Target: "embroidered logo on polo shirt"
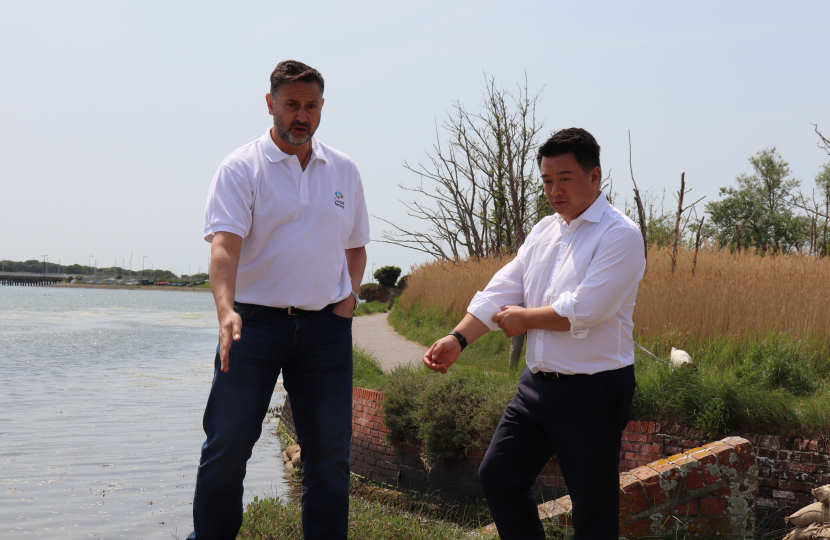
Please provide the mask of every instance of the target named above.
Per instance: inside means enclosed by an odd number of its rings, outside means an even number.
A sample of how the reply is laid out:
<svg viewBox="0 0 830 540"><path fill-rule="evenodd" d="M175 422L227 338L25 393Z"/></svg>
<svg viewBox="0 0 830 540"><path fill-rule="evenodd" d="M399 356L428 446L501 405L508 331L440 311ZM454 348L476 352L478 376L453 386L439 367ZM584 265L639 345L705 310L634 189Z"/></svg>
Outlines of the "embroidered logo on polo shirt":
<svg viewBox="0 0 830 540"><path fill-rule="evenodd" d="M342 193L336 190L335 195L335 199L334 201L335 205L341 208L344 208L344 200L343 202L344 197Z"/></svg>

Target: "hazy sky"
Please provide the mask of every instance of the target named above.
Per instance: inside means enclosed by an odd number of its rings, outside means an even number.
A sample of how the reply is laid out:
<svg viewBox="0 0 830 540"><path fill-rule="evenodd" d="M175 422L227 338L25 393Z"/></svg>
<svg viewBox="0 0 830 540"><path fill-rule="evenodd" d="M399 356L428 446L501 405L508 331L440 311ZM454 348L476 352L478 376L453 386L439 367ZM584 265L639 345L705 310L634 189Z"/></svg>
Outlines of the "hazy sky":
<svg viewBox="0 0 830 540"><path fill-rule="evenodd" d="M717 199L718 189L750 169L747 159L766 146L776 146L808 190L820 166L830 158L817 147L811 122L830 135L830 2L558 2L233 2L2 2L0 10L0 259L23 260L49 255L49 261L85 264L90 253L101 267L132 260L132 269L154 267L205 272L210 248L202 236L206 192L218 165L231 151L262 135L270 125L264 98L272 69L282 59L298 59L320 69L326 80L326 102L317 138L351 155L362 174L370 213L394 220L406 218L398 199L409 197L396 185L418 181L401 164L423 162L453 99L475 110L482 99L484 72L511 87L527 73L531 90L544 89L537 114L545 120L545 132L575 125L590 130L601 144L603 170L610 170L621 198L630 194L627 131L632 130L634 174L641 188L677 190L681 171L696 195ZM369 266L397 265L405 269L428 258L424 254L375 241L368 246ZM372 217L372 238L379 238L384 225Z"/></svg>

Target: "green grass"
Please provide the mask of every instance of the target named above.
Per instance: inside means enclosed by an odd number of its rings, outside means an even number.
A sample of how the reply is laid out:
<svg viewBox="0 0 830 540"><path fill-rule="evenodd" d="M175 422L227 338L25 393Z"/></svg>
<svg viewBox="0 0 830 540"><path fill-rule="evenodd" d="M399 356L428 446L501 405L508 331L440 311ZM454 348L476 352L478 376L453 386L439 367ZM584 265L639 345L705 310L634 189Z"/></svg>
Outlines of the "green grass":
<svg viewBox="0 0 830 540"><path fill-rule="evenodd" d="M511 341L500 332L489 332L466 348L451 369L455 371L466 371L496 373L503 373L517 381L521 371L525 366L524 349L517 370L511 371L508 367L508 359ZM436 340L447 335L460 321L426 310L421 310L418 304L405 310L396 302L388 317L388 321L396 331L405 338L428 347Z"/></svg>
<svg viewBox="0 0 830 540"><path fill-rule="evenodd" d="M770 334L737 340L724 338L705 342L688 342L687 347L697 366L698 370L670 369L638 351L635 357L635 367L638 386L635 395L633 409L634 418L679 423L696 426L713 438L731 431L748 431L767 434L798 435L813 438L830 437L830 360L827 353L802 340L795 340L786 335ZM655 340L644 345L666 358L669 352Z"/></svg>
<svg viewBox="0 0 830 540"><path fill-rule="evenodd" d="M387 312L387 302L372 301L370 302L364 302L358 305L358 306L354 311L354 315L355 317L359 316L370 315Z"/></svg>
<svg viewBox="0 0 830 540"><path fill-rule="evenodd" d="M353 387L372 389L378 389L382 387L386 378L377 361L373 356L366 351L357 347L353 347Z"/></svg>
<svg viewBox="0 0 830 540"><path fill-rule="evenodd" d="M453 507L438 503L416 500L373 487L353 478L350 487L349 539L360 540L471 540L471 533L489 523L489 517L484 513L464 513ZM243 517L243 522L237 540L303 540L300 505L291 499L269 498L256 498L247 507ZM495 537L479 535L482 540Z"/></svg>

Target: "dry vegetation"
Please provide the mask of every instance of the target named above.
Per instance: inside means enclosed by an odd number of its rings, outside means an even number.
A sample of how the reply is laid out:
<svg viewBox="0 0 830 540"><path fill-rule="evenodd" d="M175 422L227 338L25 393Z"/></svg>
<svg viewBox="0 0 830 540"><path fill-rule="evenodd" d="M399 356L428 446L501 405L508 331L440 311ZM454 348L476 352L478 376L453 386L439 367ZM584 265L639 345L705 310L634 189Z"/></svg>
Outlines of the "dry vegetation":
<svg viewBox="0 0 830 540"><path fill-rule="evenodd" d="M761 257L751 252L731 253L726 250L704 249L699 254L694 276L692 272L693 251L679 252L676 272L672 276L670 248L650 249L648 270L640 286L634 318L637 336L652 342L659 336L671 336L676 346L690 339L742 338L774 332L820 342L830 339L830 260L804 255L768 255ZM421 265L411 273L408 286L399 302L405 309L417 302L424 309L455 319L461 317L476 291L483 288L495 272L509 261L509 257L492 257L487 259L460 261L436 261Z"/></svg>

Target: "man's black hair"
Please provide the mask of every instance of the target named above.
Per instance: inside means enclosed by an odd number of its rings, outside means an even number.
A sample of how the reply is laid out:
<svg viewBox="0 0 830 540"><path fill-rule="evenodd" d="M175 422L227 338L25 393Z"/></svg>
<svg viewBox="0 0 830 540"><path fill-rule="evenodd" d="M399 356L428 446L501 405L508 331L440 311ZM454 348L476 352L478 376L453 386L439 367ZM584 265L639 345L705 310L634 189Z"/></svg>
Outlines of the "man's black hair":
<svg viewBox="0 0 830 540"><path fill-rule="evenodd" d="M568 128L556 132L539 148L537 156L537 164L541 166L542 157L552 157L572 153L586 174L595 167L600 167L600 147L594 137L587 130L580 128Z"/></svg>
<svg viewBox="0 0 830 540"><path fill-rule="evenodd" d="M276 96L278 89L283 83L290 82L316 82L319 86L322 94L324 91L324 80L319 71L301 62L293 60L287 60L279 63L273 71L270 77L271 86L270 90L271 96Z"/></svg>

